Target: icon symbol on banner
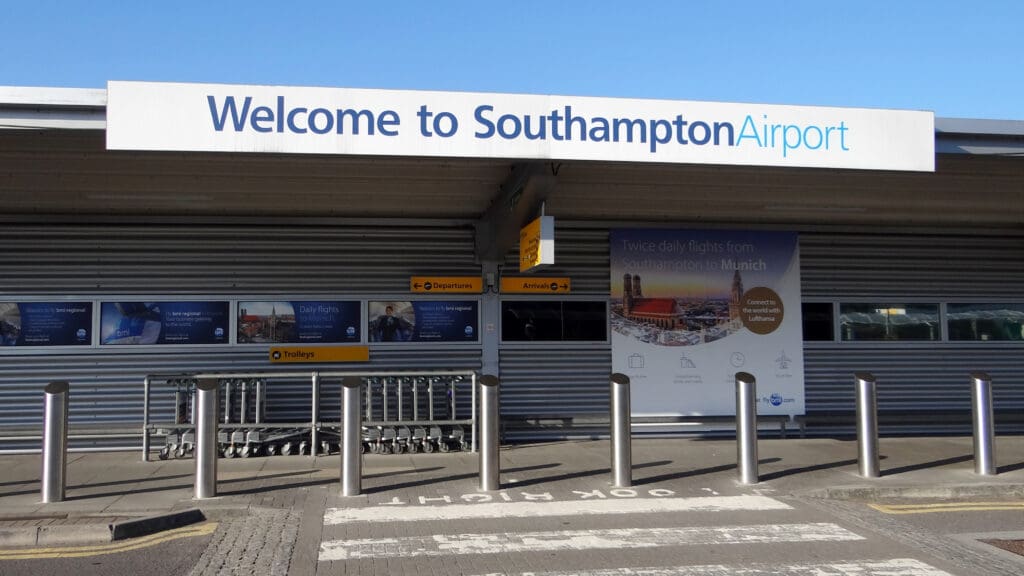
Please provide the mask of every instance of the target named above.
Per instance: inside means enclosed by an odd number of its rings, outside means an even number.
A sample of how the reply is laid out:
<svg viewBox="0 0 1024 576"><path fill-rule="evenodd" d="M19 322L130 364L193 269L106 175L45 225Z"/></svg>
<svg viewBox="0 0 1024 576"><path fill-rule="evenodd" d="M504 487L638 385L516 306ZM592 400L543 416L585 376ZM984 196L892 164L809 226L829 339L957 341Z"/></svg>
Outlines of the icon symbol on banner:
<svg viewBox="0 0 1024 576"><path fill-rule="evenodd" d="M683 355L680 360L680 364L681 368L691 368L695 369L696 367L693 361L685 355Z"/></svg>
<svg viewBox="0 0 1024 576"><path fill-rule="evenodd" d="M781 354L775 361L777 365L779 370L785 370L789 368L789 364L793 361L789 357L788 359L783 350Z"/></svg>
<svg viewBox="0 0 1024 576"><path fill-rule="evenodd" d="M641 354L635 353L628 356L628 364L629 368L634 369L640 369L644 368L644 358Z"/></svg>
<svg viewBox="0 0 1024 576"><path fill-rule="evenodd" d="M738 368L743 366L745 363L745 357L742 353L738 352L733 352L730 358L730 362L733 366Z"/></svg>

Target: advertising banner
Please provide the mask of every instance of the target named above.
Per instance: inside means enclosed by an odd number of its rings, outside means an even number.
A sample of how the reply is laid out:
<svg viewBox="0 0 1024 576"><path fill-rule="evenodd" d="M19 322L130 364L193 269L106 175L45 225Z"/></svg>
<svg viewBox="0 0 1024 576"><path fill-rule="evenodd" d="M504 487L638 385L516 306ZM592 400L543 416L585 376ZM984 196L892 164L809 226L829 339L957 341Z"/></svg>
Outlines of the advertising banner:
<svg viewBox="0 0 1024 576"><path fill-rule="evenodd" d="M735 415L735 374L743 370L756 376L759 414L792 415L804 414L804 394L798 234L785 232L650 229L615 229L610 234L612 305L611 310L613 370L631 376L632 410L637 416Z"/></svg>
<svg viewBox="0 0 1024 576"><path fill-rule="evenodd" d="M86 346L91 344L92 316L93 307L91 302L0 302L0 346Z"/></svg>
<svg viewBox="0 0 1024 576"><path fill-rule="evenodd" d="M361 305L360 301L241 301L238 308L237 343L344 343L360 341Z"/></svg>
<svg viewBox="0 0 1024 576"><path fill-rule="evenodd" d="M477 342L479 338L479 321L478 302L474 300L450 301L372 301L368 303L368 333L370 342Z"/></svg>
<svg viewBox="0 0 1024 576"><path fill-rule="evenodd" d="M227 344L230 319L230 303L226 301L214 302L181 301L177 302L102 302L101 307L100 341L102 345L208 344Z"/></svg>
<svg viewBox="0 0 1024 576"><path fill-rule="evenodd" d="M512 94L210 84L157 83L111 81L107 89L107 148L113 150L191 151L246 153L273 153L604 161L934 171L934 113L919 111Z"/></svg>

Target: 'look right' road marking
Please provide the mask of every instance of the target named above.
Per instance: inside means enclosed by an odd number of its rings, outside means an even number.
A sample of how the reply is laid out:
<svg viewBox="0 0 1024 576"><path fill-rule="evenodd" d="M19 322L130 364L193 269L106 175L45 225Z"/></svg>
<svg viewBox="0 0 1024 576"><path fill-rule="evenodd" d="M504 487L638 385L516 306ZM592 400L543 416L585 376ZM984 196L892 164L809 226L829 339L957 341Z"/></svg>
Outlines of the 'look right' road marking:
<svg viewBox="0 0 1024 576"><path fill-rule="evenodd" d="M448 535L325 541L321 544L319 561L338 561L369 558L432 557L465 554L486 554L573 550L667 547L685 545L696 545L840 541L857 541L865 538L831 523L807 523L803 524L783 524L669 528L643 528Z"/></svg>
<svg viewBox="0 0 1024 576"><path fill-rule="evenodd" d="M588 571L525 573L521 576L776 576L783 574L790 576L821 576L825 574L835 576L953 576L946 572L914 559L891 559L893 560L831 563L771 564L756 564L740 566L710 565L667 567L602 569Z"/></svg>
<svg viewBox="0 0 1024 576"><path fill-rule="evenodd" d="M751 511L790 510L791 506L771 498L753 495L739 496L640 498L634 499L534 502L499 502L472 504L457 504L430 506L383 506L352 508L329 508L325 511L324 523L330 525L360 522L398 522L432 520L452 520L590 515L689 512Z"/></svg>

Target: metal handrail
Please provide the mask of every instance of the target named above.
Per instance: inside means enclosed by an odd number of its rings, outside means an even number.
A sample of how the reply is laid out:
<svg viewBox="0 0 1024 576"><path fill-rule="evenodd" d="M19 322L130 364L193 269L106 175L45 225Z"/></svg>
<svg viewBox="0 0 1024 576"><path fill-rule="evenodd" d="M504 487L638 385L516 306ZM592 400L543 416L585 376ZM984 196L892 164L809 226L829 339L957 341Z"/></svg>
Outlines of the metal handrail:
<svg viewBox="0 0 1024 576"><path fill-rule="evenodd" d="M319 401L319 382L325 378L337 378L356 377L360 378L461 376L470 378L471 384L471 417L469 422L471 430L471 452L477 452L477 372L473 370L395 370L387 371L331 370L325 371L311 370L309 371L256 371L234 372L158 373L145 376L143 383L143 397L142 460L148 462L150 447L150 430L167 425L161 424L151 424L149 420L151 383L155 380L194 380L211 378L224 379L310 378L313 400L314 404L310 422L302 424L309 424L312 438L316 439L318 428L324 424L319 421L318 409ZM315 454L315 447L311 452Z"/></svg>

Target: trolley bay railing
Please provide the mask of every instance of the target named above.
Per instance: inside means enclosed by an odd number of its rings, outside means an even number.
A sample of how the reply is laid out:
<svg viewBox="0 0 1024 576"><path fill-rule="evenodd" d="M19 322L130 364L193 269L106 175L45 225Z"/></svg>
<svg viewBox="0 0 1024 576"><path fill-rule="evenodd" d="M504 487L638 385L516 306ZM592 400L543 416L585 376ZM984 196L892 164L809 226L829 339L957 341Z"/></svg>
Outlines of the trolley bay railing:
<svg viewBox="0 0 1024 576"><path fill-rule="evenodd" d="M201 379L216 379L221 396L218 441L220 454L225 457L285 454L310 454L331 453L341 442L341 383L344 378L357 378L362 381L362 450L378 453L390 453L461 449L476 451L477 409L476 405L477 373L470 370L376 371L263 371L150 374L143 379L142 457L149 460L153 436L163 436L165 444L159 453L161 459L186 456L195 450L195 385ZM289 391L295 391L295 381L308 381L310 386L308 420L295 419L294 394L276 396L272 393L276 383L287 383ZM163 406L173 393L172 417L163 411L164 421L153 421L154 395L164 396ZM289 417L287 422L275 417L275 403L288 404L281 412ZM471 397L469 409L457 400L466 393L467 386ZM338 420L329 419L336 413Z"/></svg>

